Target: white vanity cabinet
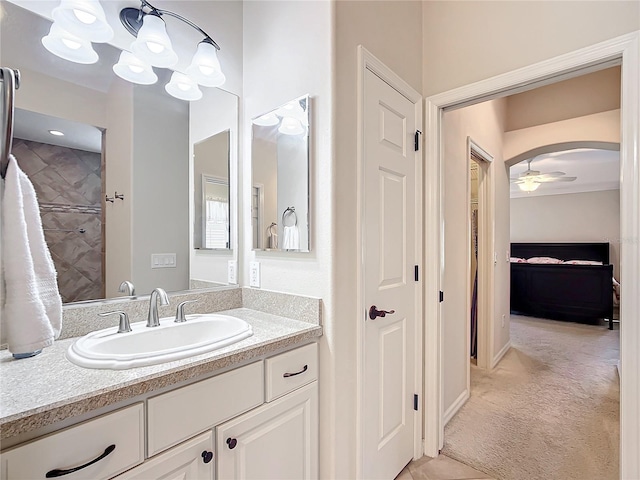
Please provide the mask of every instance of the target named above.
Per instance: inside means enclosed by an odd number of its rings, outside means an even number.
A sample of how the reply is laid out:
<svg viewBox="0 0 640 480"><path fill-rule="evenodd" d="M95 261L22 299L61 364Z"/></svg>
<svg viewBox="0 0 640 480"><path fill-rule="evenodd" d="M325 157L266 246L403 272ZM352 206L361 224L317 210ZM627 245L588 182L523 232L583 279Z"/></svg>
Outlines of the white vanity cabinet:
<svg viewBox="0 0 640 480"><path fill-rule="evenodd" d="M151 479L160 480L196 480L213 479L214 471L213 438L212 432L210 430L150 459L143 464L119 476L114 480L147 480Z"/></svg>
<svg viewBox="0 0 640 480"><path fill-rule="evenodd" d="M217 427L216 432L217 480L248 480L267 479L290 480L312 480L318 478L318 434L317 343L305 346L265 360L267 403Z"/></svg>

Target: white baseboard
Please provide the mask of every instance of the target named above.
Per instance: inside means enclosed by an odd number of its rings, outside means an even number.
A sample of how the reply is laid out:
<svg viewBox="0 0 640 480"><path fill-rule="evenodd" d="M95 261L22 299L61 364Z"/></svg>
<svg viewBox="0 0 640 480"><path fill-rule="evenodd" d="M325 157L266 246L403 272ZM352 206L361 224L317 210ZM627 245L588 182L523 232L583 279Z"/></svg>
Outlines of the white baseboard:
<svg viewBox="0 0 640 480"><path fill-rule="evenodd" d="M508 351L511 347L511 340L509 340L503 348L498 353L492 360L491 369L493 369L500 361Z"/></svg>
<svg viewBox="0 0 640 480"><path fill-rule="evenodd" d="M445 426L458 411L466 402L470 398L470 393L468 389L465 389L446 411L443 416L443 426Z"/></svg>

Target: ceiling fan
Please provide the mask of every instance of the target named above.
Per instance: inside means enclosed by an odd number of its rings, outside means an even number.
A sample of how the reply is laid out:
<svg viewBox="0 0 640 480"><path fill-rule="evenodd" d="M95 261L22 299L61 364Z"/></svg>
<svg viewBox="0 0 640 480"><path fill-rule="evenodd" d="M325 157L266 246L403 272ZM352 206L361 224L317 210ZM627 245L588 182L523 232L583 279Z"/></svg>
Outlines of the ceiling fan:
<svg viewBox="0 0 640 480"><path fill-rule="evenodd" d="M510 181L518 186L522 191L529 192L535 191L539 187L541 183L564 182L569 182L574 181L578 178L565 176L565 172L555 171L557 172L543 173L539 171L531 169L531 163L532 159L528 159L528 169L516 177L511 177Z"/></svg>

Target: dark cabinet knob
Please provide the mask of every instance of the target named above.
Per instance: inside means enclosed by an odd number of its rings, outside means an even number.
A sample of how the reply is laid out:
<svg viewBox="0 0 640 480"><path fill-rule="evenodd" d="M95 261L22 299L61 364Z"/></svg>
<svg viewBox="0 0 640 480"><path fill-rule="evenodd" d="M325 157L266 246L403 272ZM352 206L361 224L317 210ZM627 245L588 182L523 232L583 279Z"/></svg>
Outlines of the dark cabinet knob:
<svg viewBox="0 0 640 480"><path fill-rule="evenodd" d="M208 451L204 450L201 455L203 459L203 462L206 464L211 462L213 458L213 452Z"/></svg>
<svg viewBox="0 0 640 480"><path fill-rule="evenodd" d="M226 442L230 450L235 448L237 444L237 440L234 438L227 438Z"/></svg>

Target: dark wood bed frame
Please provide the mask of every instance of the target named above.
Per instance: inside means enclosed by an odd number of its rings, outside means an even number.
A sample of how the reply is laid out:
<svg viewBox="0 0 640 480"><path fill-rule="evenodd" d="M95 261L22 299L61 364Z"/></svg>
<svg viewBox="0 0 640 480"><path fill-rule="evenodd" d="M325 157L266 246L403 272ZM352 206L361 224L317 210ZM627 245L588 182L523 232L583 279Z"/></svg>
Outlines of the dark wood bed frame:
<svg viewBox="0 0 640 480"><path fill-rule="evenodd" d="M613 330L613 295L612 288L613 266L609 264L609 243L511 243L511 256L527 259L533 257L551 257L563 260L589 260L600 261L604 265L537 264L511 263L511 312L538 317L595 324L602 319L609 319L609 328Z"/></svg>

